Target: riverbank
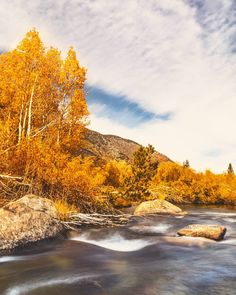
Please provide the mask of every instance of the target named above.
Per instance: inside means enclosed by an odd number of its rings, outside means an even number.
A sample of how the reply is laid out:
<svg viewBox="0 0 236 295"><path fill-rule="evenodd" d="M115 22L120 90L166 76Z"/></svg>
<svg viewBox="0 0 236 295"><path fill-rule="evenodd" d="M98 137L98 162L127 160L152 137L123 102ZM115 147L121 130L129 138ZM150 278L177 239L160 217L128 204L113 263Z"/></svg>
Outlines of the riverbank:
<svg viewBox="0 0 236 295"><path fill-rule="evenodd" d="M172 204L167 201L158 199L150 201L146 201L139 204L131 214L124 213L122 214L99 214L97 213L87 214L79 212L68 212L67 217L61 204L56 203L48 199L33 195L26 195L18 200L10 203L0 209L0 253L14 250L19 247L26 247L35 242L46 239L56 237L60 234L69 230L74 229L78 231L84 226L89 227L110 227L125 226L138 219L142 220L149 216L155 215L160 216L169 216L184 217L189 213ZM207 224L190 224L186 228L178 230L177 234L181 236L185 236L202 237L218 241L223 239L227 230L224 226Z"/></svg>

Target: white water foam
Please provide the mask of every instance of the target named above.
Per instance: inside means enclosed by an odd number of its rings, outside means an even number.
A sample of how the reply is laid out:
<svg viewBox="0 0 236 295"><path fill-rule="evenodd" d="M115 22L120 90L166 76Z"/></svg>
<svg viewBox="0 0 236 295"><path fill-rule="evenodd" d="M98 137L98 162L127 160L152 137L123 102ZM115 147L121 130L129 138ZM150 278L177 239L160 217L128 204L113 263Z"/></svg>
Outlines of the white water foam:
<svg viewBox="0 0 236 295"><path fill-rule="evenodd" d="M27 294L28 292L36 290L45 287L60 285L71 284L82 281L97 277L97 276L92 274L90 275L84 275L68 277L64 277L55 279L45 280L37 282L27 283L17 286L11 287L4 293L2 294L7 295L16 295Z"/></svg>
<svg viewBox="0 0 236 295"><path fill-rule="evenodd" d="M208 211L204 212L197 212L197 215L206 215L210 216L223 217L231 217L236 219L236 213L228 212L230 213L224 212L219 212L215 211L211 212L212 211Z"/></svg>
<svg viewBox="0 0 236 295"><path fill-rule="evenodd" d="M236 245L236 238L232 239L227 239L223 241L220 242L220 244Z"/></svg>
<svg viewBox="0 0 236 295"><path fill-rule="evenodd" d="M15 261L26 260L27 256L4 256L0 257L0 264L2 263L11 262Z"/></svg>
<svg viewBox="0 0 236 295"><path fill-rule="evenodd" d="M144 233L159 233L163 234L167 232L171 226L171 225L164 223L160 223L157 225L146 226L148 225L141 226L143 225L138 226L134 226L130 228L132 231Z"/></svg>
<svg viewBox="0 0 236 295"><path fill-rule="evenodd" d="M34 254L32 255L23 255L19 256L21 255L15 256L17 255L12 255L4 256L0 257L0 264L2 263L18 261L31 260L35 258L37 258L40 256L38 255L42 256L43 254Z"/></svg>
<svg viewBox="0 0 236 295"><path fill-rule="evenodd" d="M153 226L151 226L149 227L150 231L157 233L166 233L171 226L171 225L163 223Z"/></svg>
<svg viewBox="0 0 236 295"><path fill-rule="evenodd" d="M84 234L71 238L71 240L73 240L83 242L99 246L100 247L115 251L124 252L130 252L139 250L149 245L153 244L153 242L147 240L137 239L125 239L125 238L118 234L113 235L101 240L94 240L89 238L88 235Z"/></svg>
<svg viewBox="0 0 236 295"><path fill-rule="evenodd" d="M224 221L231 223L236 223L236 218L232 218L228 217L227 218L223 218Z"/></svg>

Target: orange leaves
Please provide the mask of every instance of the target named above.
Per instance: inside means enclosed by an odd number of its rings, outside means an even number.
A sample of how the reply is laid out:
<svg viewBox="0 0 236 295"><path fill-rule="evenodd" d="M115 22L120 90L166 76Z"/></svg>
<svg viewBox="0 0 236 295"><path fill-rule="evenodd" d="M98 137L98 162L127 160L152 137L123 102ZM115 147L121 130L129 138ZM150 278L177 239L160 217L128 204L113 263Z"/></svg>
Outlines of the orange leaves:
<svg viewBox="0 0 236 295"><path fill-rule="evenodd" d="M5 114L10 114L14 123L12 127L18 131L14 140L19 142L27 135L28 139L40 129L48 133L49 129L43 127L53 123L59 131L58 140L63 140L62 136L68 135L68 129L70 137L77 127L82 129L86 121L85 119L88 113L87 106L83 90L86 70L80 66L74 50L70 49L65 60L62 59L58 50L54 48L46 49L43 44L36 29L27 33L16 49L5 54L0 55L0 104L4 110L0 115L5 121ZM67 134L63 134L63 128Z"/></svg>
<svg viewBox="0 0 236 295"><path fill-rule="evenodd" d="M103 183L105 179L105 175L101 168L97 167L93 164L93 160L91 158L87 158L83 159L79 157L76 157L71 160L61 172L61 184L65 195L70 196L69 198L70 202L82 202L84 198L80 196L84 196L85 197L89 195L93 195Z"/></svg>
<svg viewBox="0 0 236 295"><path fill-rule="evenodd" d="M32 183L36 190L46 193L52 192L58 189L63 191L63 186L68 190L80 190L87 193L103 180L98 170L94 168L92 162L84 161L78 158L73 158L73 153L77 150L84 132L88 111L83 89L87 70L80 66L75 51L70 47L67 57L63 60L59 51L53 47L47 49L41 40L38 32L34 29L26 34L15 50L0 55L0 153L3 152L0 160L5 163L2 169L8 169L7 173L15 173L23 176Z"/></svg>
<svg viewBox="0 0 236 295"><path fill-rule="evenodd" d="M181 174L180 171L181 167L178 165L174 163L170 162L165 162L167 163L161 163L158 169L158 173L156 174L155 178L157 182L162 181L168 182L173 181L175 181L179 179Z"/></svg>
<svg viewBox="0 0 236 295"><path fill-rule="evenodd" d="M32 63L32 59L33 57L35 61L39 59L43 54L45 50L44 46L41 40L38 32L34 29L28 32L27 32L24 38L19 44L16 49L17 52L22 53L22 57L26 59L34 65L34 63Z"/></svg>
<svg viewBox="0 0 236 295"><path fill-rule="evenodd" d="M83 90L85 79L86 70L82 66L81 68L77 59L75 51L71 47L67 56L63 63L63 69L61 72L60 80L61 86L61 90L63 94L63 98L61 102L60 108L62 115L62 119L64 123L68 126L71 132L75 131L73 127L78 128L86 123L85 119L88 114L87 106L86 101L84 95L84 90Z"/></svg>
<svg viewBox="0 0 236 295"><path fill-rule="evenodd" d="M131 165L125 162L126 161L120 161L112 160L106 164L104 168L104 169L106 176L105 184L108 185L110 185L114 187L122 187L124 184L126 178L131 176L132 174L132 170Z"/></svg>
<svg viewBox="0 0 236 295"><path fill-rule="evenodd" d="M157 190L164 192L169 200L180 203L190 203L213 204L236 204L236 177L225 174L215 174L208 170L203 173L198 173L190 168L182 166L176 163L167 162L165 163L161 163L159 167L156 175L153 180L152 186Z"/></svg>

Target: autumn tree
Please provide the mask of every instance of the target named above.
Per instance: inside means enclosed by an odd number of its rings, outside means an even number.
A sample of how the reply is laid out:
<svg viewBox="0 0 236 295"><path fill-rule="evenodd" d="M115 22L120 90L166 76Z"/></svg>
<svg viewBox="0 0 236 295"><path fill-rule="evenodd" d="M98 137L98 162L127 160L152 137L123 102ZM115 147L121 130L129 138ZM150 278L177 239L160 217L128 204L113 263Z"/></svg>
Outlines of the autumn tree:
<svg viewBox="0 0 236 295"><path fill-rule="evenodd" d="M80 170L81 179L97 177L97 171L91 161L85 161L80 157L74 159L74 150L79 147L87 122L88 111L84 93L84 86L86 75L86 69L80 66L74 49L70 48L65 59L62 59L60 51L52 47L46 48L42 42L37 31L33 29L29 31L15 49L0 55L0 126L1 130L0 137L0 172L8 174L15 174L24 178L35 190L45 192L59 189L63 184L68 189L72 188L72 181L78 188L78 173L74 172L76 165ZM88 188L89 192L96 181L89 181L87 186L80 186L81 190Z"/></svg>
<svg viewBox="0 0 236 295"><path fill-rule="evenodd" d="M123 161L112 160L105 164L104 170L106 175L105 185L114 187L115 188L123 187L125 182L126 178L130 177L132 173L132 170L131 165L124 161Z"/></svg>
<svg viewBox="0 0 236 295"><path fill-rule="evenodd" d="M236 177L232 174L215 174L209 170L207 170L203 173L196 173L193 169L184 167L178 163L168 162L164 162L159 165L156 175L153 178L150 186L152 190L156 192L157 195L163 195L168 200L172 202L179 203L194 204L192 203L203 204L236 204Z"/></svg>
<svg viewBox="0 0 236 295"><path fill-rule="evenodd" d="M40 136L46 138L49 133L56 142L60 143L61 132L66 143L68 134L71 138L72 133L76 131L76 136L83 127L88 113L84 93L85 69L79 65L75 52L71 47L65 60L61 59L60 53L57 49L51 48L47 50L44 46L37 31L33 30L26 34L25 38L20 43L13 51L0 55L0 117L2 122L7 122L10 130L9 131L11 135L9 139L11 145L19 144L24 139L28 140Z"/></svg>

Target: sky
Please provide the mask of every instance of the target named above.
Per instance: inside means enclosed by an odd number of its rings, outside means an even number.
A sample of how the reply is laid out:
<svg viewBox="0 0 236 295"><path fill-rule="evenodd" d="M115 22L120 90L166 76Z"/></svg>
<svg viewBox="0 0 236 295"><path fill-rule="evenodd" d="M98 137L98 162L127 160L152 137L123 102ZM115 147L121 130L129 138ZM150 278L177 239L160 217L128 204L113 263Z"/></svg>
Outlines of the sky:
<svg viewBox="0 0 236 295"><path fill-rule="evenodd" d="M216 172L226 171L229 161L236 167L236 76L236 0L80 0L0 0L0 50L8 50L14 48L28 30L34 27L38 29L45 44L57 47L64 52L72 45L77 50L80 63L88 69L87 80L87 97L90 113L90 128L106 134L114 134L134 140L144 145L151 143L159 151L180 163L188 159L192 167L198 170L211 169Z"/></svg>

